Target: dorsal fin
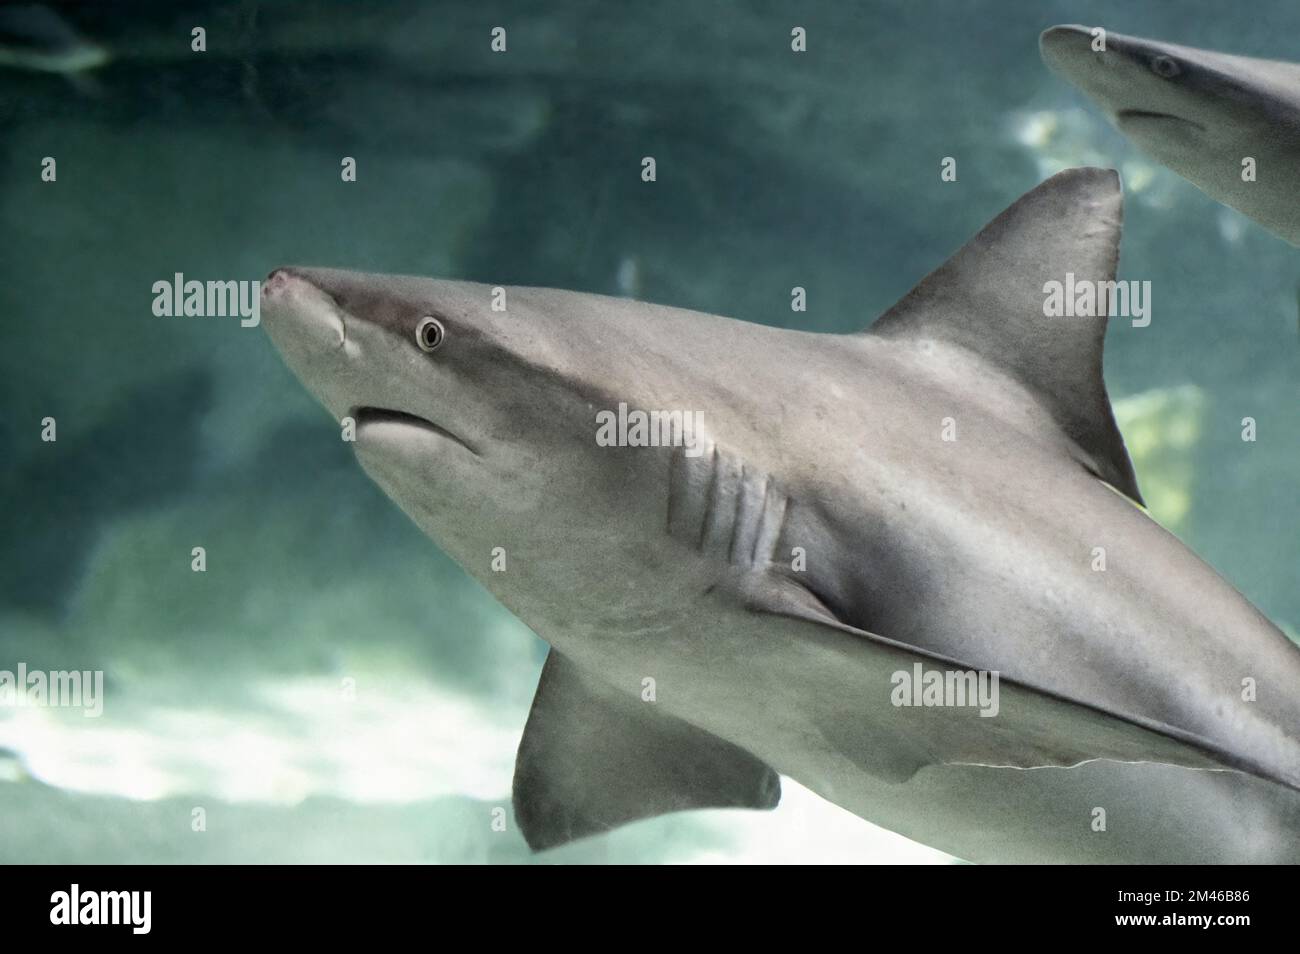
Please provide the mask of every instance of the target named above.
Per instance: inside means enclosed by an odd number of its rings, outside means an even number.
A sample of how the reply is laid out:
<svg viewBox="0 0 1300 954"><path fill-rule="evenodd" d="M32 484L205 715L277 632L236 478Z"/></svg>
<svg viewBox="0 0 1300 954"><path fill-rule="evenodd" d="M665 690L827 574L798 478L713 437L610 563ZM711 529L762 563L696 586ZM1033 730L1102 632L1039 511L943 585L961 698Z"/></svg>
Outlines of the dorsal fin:
<svg viewBox="0 0 1300 954"><path fill-rule="evenodd" d="M1114 281L1123 213L1119 177L1114 170L1079 168L1063 171L1024 195L876 321L868 333L885 337L921 337L955 344L975 353L1031 390L1085 456L1095 474L1140 504L1141 500L1134 472L1112 412L1102 376L1102 351L1110 300L1100 294L1096 317L1046 317L1044 311L1047 282L1065 283L1070 272L1076 283Z"/></svg>

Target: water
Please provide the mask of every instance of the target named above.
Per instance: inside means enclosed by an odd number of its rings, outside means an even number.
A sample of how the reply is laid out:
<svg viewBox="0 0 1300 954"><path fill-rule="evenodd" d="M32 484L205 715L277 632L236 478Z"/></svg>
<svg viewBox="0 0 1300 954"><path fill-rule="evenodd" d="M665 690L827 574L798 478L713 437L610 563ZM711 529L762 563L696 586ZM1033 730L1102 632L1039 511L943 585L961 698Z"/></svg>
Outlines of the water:
<svg viewBox="0 0 1300 954"><path fill-rule="evenodd" d="M55 73L8 67L0 75L0 212L5 240L0 265L5 526L0 583L0 668L104 670L104 712L0 708L0 861L532 861L517 831L493 831L493 809L508 807L513 756L546 647L412 527L357 467L329 421L282 365L262 333L231 319L167 319L152 314L153 283L172 278L256 280L281 263L321 264L620 294L768 323L844 333L862 328L1020 194L1060 167L1094 163L1122 170L1127 219L1119 278L1152 281L1155 319L1147 329L1116 322L1108 339L1106 378L1154 514L1279 624L1300 624L1297 530L1297 253L1140 155L1038 59L1038 31L1081 16L1069 2L890 2L812 5L794 15L778 3L478 3L161 3L47 6L111 59L98 69ZM947 857L867 824L790 783L775 814L715 811L653 820L543 857L579 861L822 860L944 861ZM1300 6L1261 0L1251 18L1220 2L1091 3L1087 17L1114 30L1250 55L1300 60ZM809 289L808 313L789 312L793 285ZM808 53L790 53L790 28L807 27ZM642 156L657 157L658 183L640 181ZM958 159L958 182L939 181L942 157ZM207 52L190 51L192 27L206 27ZM490 51L494 25L507 28L507 52ZM357 182L340 180L342 157L357 159ZM1256 443L1239 438L1245 416L1259 421ZM57 420L57 442L39 440L44 417ZM57 182L40 181L45 156L57 159ZM191 571L193 547L205 547L207 571Z"/></svg>

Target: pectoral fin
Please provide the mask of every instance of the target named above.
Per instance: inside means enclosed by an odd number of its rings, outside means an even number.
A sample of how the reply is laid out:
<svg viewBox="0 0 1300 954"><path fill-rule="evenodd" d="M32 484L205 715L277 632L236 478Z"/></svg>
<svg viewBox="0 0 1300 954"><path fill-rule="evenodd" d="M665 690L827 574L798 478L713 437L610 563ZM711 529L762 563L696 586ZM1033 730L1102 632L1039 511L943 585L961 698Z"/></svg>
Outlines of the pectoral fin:
<svg viewBox="0 0 1300 954"><path fill-rule="evenodd" d="M813 651L798 677L804 684L791 686L793 700L805 699L804 714L831 749L877 778L902 782L928 766L969 765L1026 769L1071 766L1098 759L1126 762L1153 762L1199 769L1235 769L1286 782L1215 747L1191 733L1128 713L1113 713L1021 683L1006 673L983 680L966 664L856 628L835 619L813 598L801 604L784 594L763 623ZM955 687L962 685L961 699L917 700L913 686L930 680ZM859 707L846 719L842 706L818 707L818 699L854 699Z"/></svg>
<svg viewBox="0 0 1300 954"><path fill-rule="evenodd" d="M631 686L625 690L602 683L553 650L547 659L518 753L513 786L514 814L529 845L539 851L641 819L681 810L716 807L773 808L780 799L779 775L739 747L659 710L656 703L642 701Z"/></svg>

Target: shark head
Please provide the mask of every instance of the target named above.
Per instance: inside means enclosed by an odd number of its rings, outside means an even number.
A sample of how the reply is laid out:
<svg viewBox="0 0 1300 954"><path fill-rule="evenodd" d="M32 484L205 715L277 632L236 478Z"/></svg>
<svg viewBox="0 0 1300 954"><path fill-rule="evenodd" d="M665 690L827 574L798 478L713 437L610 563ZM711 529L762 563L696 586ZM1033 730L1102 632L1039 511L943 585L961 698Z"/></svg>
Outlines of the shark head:
<svg viewBox="0 0 1300 954"><path fill-rule="evenodd" d="M1065 24L1047 29L1040 38L1041 51L1048 65L1088 95L1103 108L1119 128L1157 158L1173 166L1182 151L1202 152L1208 148L1234 148L1249 141L1251 131L1266 131L1281 121L1295 128L1300 121L1296 108L1296 86L1300 81L1300 66L1230 55L1106 32L1104 49L1099 50L1094 28Z"/></svg>
<svg viewBox="0 0 1300 954"><path fill-rule="evenodd" d="M1039 44L1047 64L1098 104L1117 127L1147 153L1222 203L1232 206L1294 244L1300 243L1300 202L1296 202L1300 148L1300 65L1226 54L1106 32L1101 50L1102 30L1066 24L1044 31Z"/></svg>
<svg viewBox="0 0 1300 954"><path fill-rule="evenodd" d="M661 534L669 465L647 467L641 454L669 453L670 448L604 446L597 440L599 415L623 404L658 407L665 398L652 392L650 381L690 375L638 375L634 367L648 352L671 352L670 343L653 341L664 329L621 318L619 300L553 290L505 289L465 282L296 267L276 269L262 285L264 327L295 375L343 427L364 470L437 544L516 612L560 612L583 592L597 603L624 584L609 568L645 565L644 540Z"/></svg>

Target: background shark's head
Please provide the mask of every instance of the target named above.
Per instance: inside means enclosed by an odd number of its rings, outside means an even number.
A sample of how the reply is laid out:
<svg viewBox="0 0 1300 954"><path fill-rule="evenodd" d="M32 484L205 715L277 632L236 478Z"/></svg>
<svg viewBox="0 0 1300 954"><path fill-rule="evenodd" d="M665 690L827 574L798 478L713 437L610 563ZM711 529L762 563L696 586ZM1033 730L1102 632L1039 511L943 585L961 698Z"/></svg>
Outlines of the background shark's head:
<svg viewBox="0 0 1300 954"><path fill-rule="evenodd" d="M1300 137L1300 116L1295 107L1300 81L1300 66L1212 52L1107 32L1104 51L1095 50L1094 28L1067 24L1044 31L1039 42L1047 64L1093 99L1122 131L1153 157L1215 194L1212 184L1202 184L1207 169L1222 168L1226 190L1236 178L1238 185L1242 157L1255 154L1278 136Z"/></svg>
<svg viewBox="0 0 1300 954"><path fill-rule="evenodd" d="M337 420L355 419L355 451L364 469L432 538L512 609L544 613L535 601L550 598L557 613L587 593L599 599L601 588L624 585L609 569L643 560L645 539L661 531L670 450L598 446L596 414L621 402L659 407L652 383L666 376L644 372L654 332L618 314L619 301L563 292L309 268L281 268L263 282L262 322L289 366ZM646 453L664 454L662 465L647 465ZM608 313L592 302L609 302Z"/></svg>

